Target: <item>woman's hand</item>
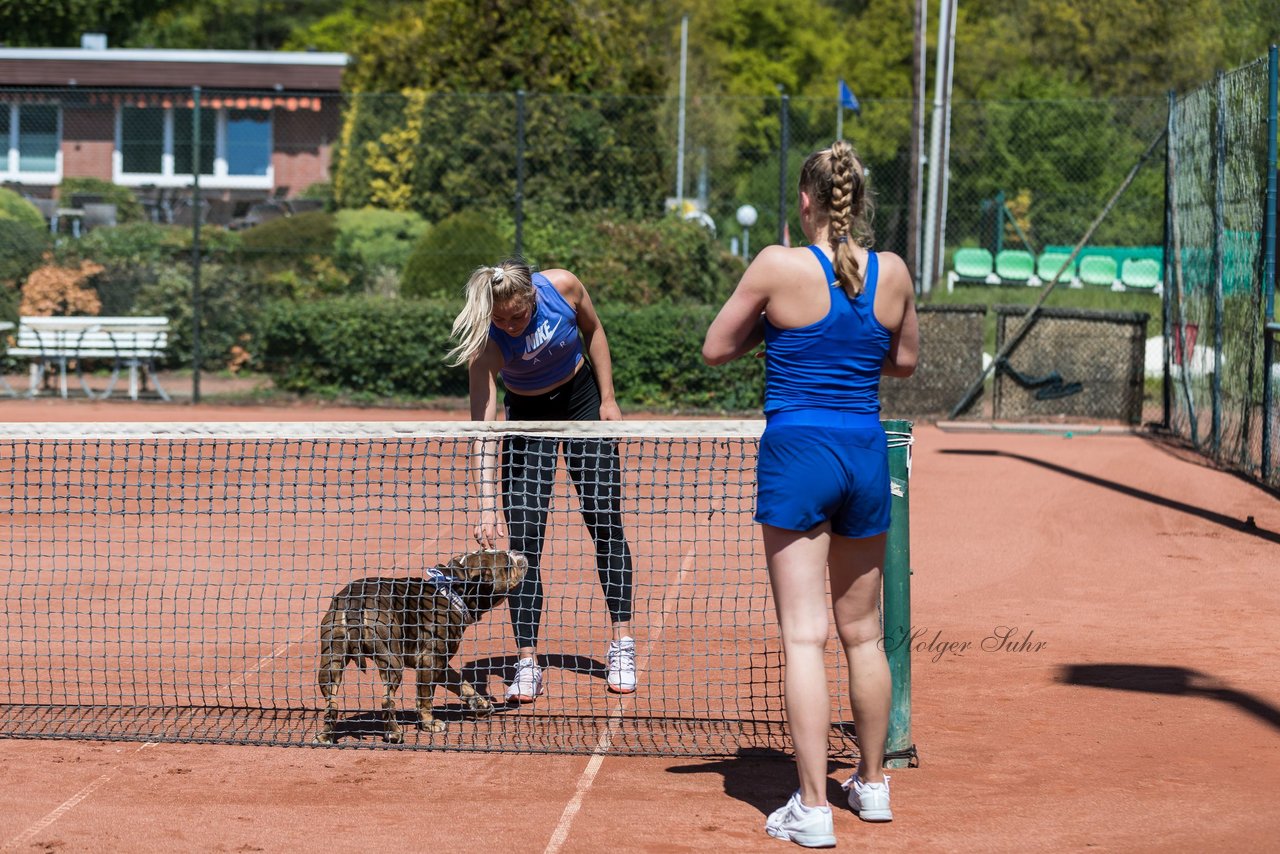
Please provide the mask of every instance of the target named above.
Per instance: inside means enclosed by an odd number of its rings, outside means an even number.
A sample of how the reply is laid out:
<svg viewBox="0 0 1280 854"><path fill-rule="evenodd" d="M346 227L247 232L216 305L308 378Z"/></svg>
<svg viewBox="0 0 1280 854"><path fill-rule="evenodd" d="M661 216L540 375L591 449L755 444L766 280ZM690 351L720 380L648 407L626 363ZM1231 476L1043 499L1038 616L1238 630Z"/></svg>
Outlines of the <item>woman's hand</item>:
<svg viewBox="0 0 1280 854"><path fill-rule="evenodd" d="M624 420L618 405L615 401L610 400L606 402L602 402L599 411L601 421L619 421Z"/></svg>
<svg viewBox="0 0 1280 854"><path fill-rule="evenodd" d="M498 548L501 540L507 538L507 531L502 514L494 510L485 510L480 513L480 520L475 529L474 536L478 543L485 548Z"/></svg>

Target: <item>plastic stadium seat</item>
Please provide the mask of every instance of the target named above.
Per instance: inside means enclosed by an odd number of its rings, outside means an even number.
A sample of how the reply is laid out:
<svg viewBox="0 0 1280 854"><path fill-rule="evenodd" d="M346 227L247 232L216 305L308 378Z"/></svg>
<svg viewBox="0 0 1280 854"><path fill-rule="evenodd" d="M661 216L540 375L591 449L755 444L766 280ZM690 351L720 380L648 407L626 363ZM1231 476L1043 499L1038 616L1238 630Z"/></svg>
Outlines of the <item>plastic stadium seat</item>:
<svg viewBox="0 0 1280 854"><path fill-rule="evenodd" d="M1031 253L1023 250L1002 250L996 255L995 264L995 271L1002 283L1011 284L1028 284L1035 274L1035 259Z"/></svg>
<svg viewBox="0 0 1280 854"><path fill-rule="evenodd" d="M993 284L999 281L994 272L994 262L992 254L984 248L960 248L954 252L952 270L948 275L948 291L951 291L955 283L959 282Z"/></svg>
<svg viewBox="0 0 1280 854"><path fill-rule="evenodd" d="M1114 257L1102 255L1087 255L1080 259L1079 268L1079 278L1082 284L1089 287L1112 288L1117 280L1117 263Z"/></svg>
<svg viewBox="0 0 1280 854"><path fill-rule="evenodd" d="M1143 290L1155 290L1162 282L1162 274L1160 262L1150 258L1129 258L1124 261L1121 270L1121 281L1126 289Z"/></svg>
<svg viewBox="0 0 1280 854"><path fill-rule="evenodd" d="M1037 277L1045 284L1053 281L1071 257L1070 253L1046 252L1041 254L1037 262ZM1073 261L1071 266L1064 270L1059 278L1059 284L1070 285L1074 283L1076 277L1075 264Z"/></svg>

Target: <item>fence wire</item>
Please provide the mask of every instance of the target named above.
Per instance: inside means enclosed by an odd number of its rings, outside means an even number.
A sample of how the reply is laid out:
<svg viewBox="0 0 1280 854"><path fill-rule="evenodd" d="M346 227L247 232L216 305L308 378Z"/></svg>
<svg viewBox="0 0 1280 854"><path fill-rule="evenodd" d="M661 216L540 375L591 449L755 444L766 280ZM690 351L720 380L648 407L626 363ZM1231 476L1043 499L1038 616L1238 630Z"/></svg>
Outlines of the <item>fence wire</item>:
<svg viewBox="0 0 1280 854"><path fill-rule="evenodd" d="M1270 458L1275 459L1274 437L1267 428L1266 384L1280 382L1274 364L1268 364L1265 340L1269 294L1274 294L1274 241L1268 257L1266 234L1275 227L1274 197L1268 198L1268 175L1274 172L1275 109L1267 97L1276 73L1274 60L1264 57L1170 101L1170 221L1175 262L1168 311L1167 351L1170 355L1169 427L1218 462L1260 477L1274 487L1280 479L1264 460L1269 456L1263 442L1271 441Z"/></svg>

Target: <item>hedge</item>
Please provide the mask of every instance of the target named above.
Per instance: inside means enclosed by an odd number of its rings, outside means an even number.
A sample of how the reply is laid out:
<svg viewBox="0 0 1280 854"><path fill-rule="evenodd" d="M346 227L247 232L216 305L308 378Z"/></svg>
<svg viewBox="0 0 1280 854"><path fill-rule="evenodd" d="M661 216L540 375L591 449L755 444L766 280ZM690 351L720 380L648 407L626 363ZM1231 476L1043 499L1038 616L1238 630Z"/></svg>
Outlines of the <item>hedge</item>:
<svg viewBox="0 0 1280 854"><path fill-rule="evenodd" d="M404 397L421 399L467 395L466 367L446 367L444 357L451 347L450 328L459 306L456 301L383 299L375 297L350 297L306 303L276 302L266 310L255 350L258 366L272 375L278 388L305 394L357 394L372 397ZM763 360L748 357L722 367L708 367L700 357L703 336L719 306L674 305L665 303L646 307L606 306L598 308L609 339L618 399L623 408L663 411L693 409L728 413L758 411L763 401Z"/></svg>

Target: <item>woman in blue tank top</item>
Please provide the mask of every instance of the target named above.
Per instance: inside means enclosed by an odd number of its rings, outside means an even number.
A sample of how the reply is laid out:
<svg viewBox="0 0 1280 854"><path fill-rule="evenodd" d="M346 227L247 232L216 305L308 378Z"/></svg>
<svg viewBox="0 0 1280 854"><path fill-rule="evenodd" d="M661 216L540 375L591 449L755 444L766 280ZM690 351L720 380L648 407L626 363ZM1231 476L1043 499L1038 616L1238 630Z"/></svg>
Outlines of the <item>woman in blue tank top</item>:
<svg viewBox="0 0 1280 854"><path fill-rule="evenodd" d="M614 394L610 353L605 333L585 287L573 273L559 268L535 274L521 259L509 259L495 266L477 268L466 284L466 304L452 326L458 345L450 352L451 364L469 363L471 419L486 422L497 419L497 377L505 386L504 408L507 421L622 420ZM636 690L635 643L629 631L632 614L632 557L622 524L621 503L621 467L615 442L598 439L557 439L510 436L501 447L501 498L497 485L498 455L493 443L477 440L474 472L482 506L474 537L485 547L494 547L510 532L510 548L525 554L530 564L523 583L507 597L519 657L507 689L508 702L529 703L543 692L543 676L536 652L543 602L540 562L558 455L564 455L567 470L581 500L583 517L595 544L598 574L612 622L613 638L608 649L606 687L613 693L630 693Z"/></svg>
<svg viewBox="0 0 1280 854"><path fill-rule="evenodd" d="M765 822L768 834L815 848L836 844L826 794L830 706L824 660L828 626L825 585L828 571L834 619L850 672L848 681L862 759L845 786L851 807L865 821L891 821L888 780L883 771L892 685L878 615L890 498L886 438L879 420L879 376L909 376L917 365L918 335L911 278L900 257L870 251L870 204L862 166L848 143L841 140L807 159L799 181L800 219L809 247L768 246L756 257L708 330L702 353L709 364L723 364L766 342L765 428L758 457L756 521L760 524L785 657L785 690L788 724L797 760L800 789Z"/></svg>

